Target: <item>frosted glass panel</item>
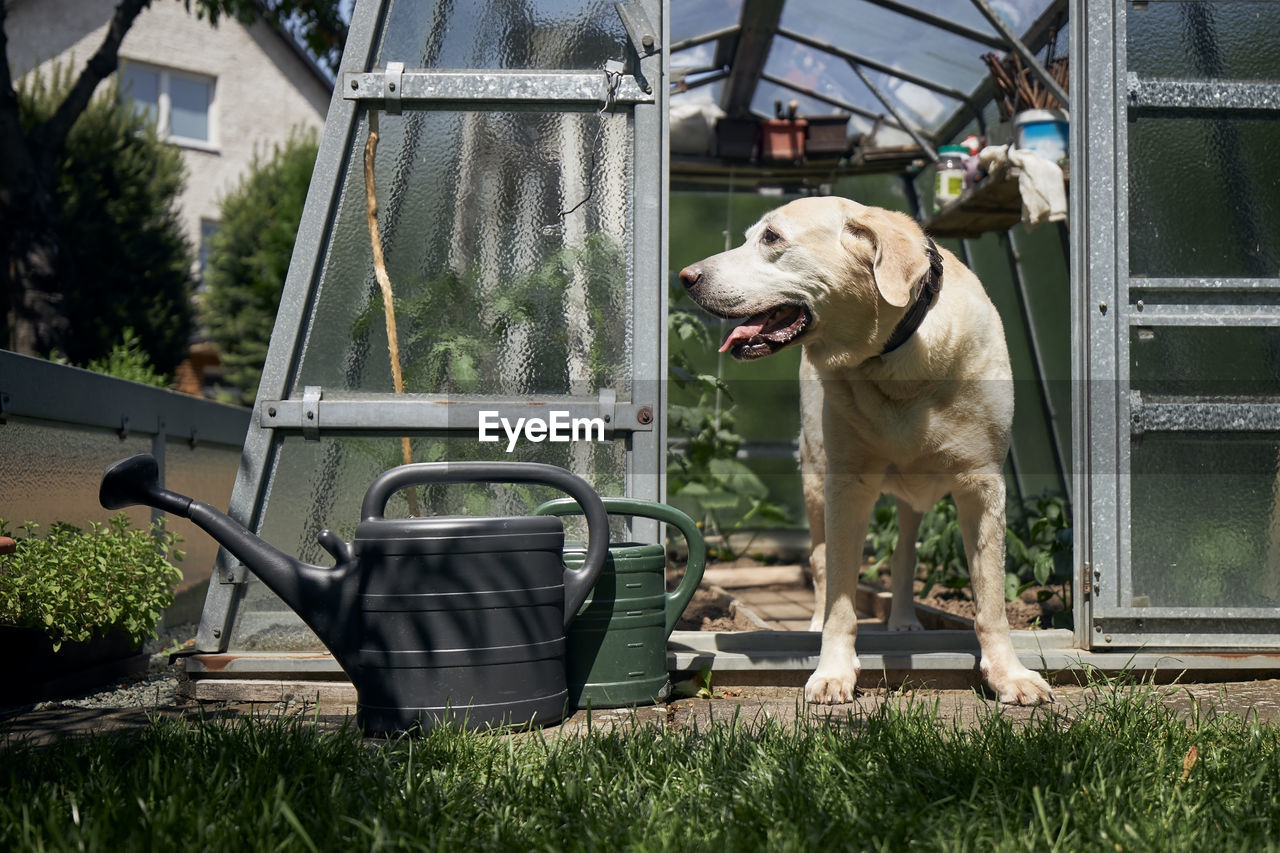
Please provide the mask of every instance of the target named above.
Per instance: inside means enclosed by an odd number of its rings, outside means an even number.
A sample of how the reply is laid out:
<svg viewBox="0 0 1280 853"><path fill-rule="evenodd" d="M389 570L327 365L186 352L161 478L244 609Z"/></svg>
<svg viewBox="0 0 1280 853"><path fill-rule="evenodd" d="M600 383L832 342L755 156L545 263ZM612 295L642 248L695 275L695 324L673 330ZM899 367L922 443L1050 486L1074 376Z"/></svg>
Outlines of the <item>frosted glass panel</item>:
<svg viewBox="0 0 1280 853"><path fill-rule="evenodd" d="M1280 4L1253 0L1219 0L1215 2L1152 2L1136 7L1130 2L1127 14L1127 52L1129 69L1145 77L1166 77L1192 79L1280 80L1280 41L1275 36L1280 30Z"/></svg>
<svg viewBox="0 0 1280 853"><path fill-rule="evenodd" d="M1277 119L1165 117L1141 116L1129 121L1129 215L1130 273L1135 276L1168 277L1224 276L1274 277L1280 269L1280 162L1274 154L1280 150L1280 123Z"/></svg>
<svg viewBox="0 0 1280 853"><path fill-rule="evenodd" d="M223 511L227 511L241 456L241 448L198 443L193 449L187 441L171 439L166 442L165 481L168 488L207 503ZM167 524L184 539L181 548L187 553L181 565L185 576L178 589L186 589L210 577L219 547L216 541L190 521L168 515Z"/></svg>
<svg viewBox="0 0 1280 853"><path fill-rule="evenodd" d="M1132 445L1132 602L1132 606L1263 607L1280 606L1280 444L1275 437L1242 436L1237 434L1147 435Z"/></svg>
<svg viewBox="0 0 1280 853"><path fill-rule="evenodd" d="M1280 327L1174 327L1160 326L1133 328L1130 332L1131 386L1145 395L1214 396L1257 396L1280 397Z"/></svg>
<svg viewBox="0 0 1280 853"><path fill-rule="evenodd" d="M402 462L399 439L350 439L286 440L270 484L271 491L260 532L261 538L289 554L312 564L332 565L333 559L317 544L316 535L327 526L349 541L354 534L364 493L377 474ZM622 495L627 464L623 442L600 444L519 444L511 455L491 445L479 445L473 435L456 438L418 438L412 444L415 460L470 460L535 461L558 465L580 473L602 494ZM439 484L417 489L420 515L528 515L539 503L565 495L554 488L534 485ZM248 650L306 650L320 647L313 633L257 579L250 575L236 619L231 647ZM408 498L403 491L393 496L386 509L386 517L408 517ZM580 517L565 518L567 540L585 541L585 531Z"/></svg>
<svg viewBox="0 0 1280 853"><path fill-rule="evenodd" d="M395 302L406 391L479 395L595 394L603 386L626 392L630 366L630 247L631 127L628 115L584 113L406 111L403 116L382 116L376 171L383 240ZM308 383L334 390L393 391L382 300L372 271L362 166L367 125L363 119L355 138L295 393Z"/></svg>
<svg viewBox="0 0 1280 853"><path fill-rule="evenodd" d="M133 432L122 440L114 432L29 421L9 415L0 430L0 516L12 525L32 520L46 530L55 520L86 528L91 521L104 522L118 513L103 509L98 502L98 489L105 467L121 458L151 451L151 437ZM150 523L150 510L144 507L134 507L125 511L134 526L145 529Z"/></svg>
<svg viewBox="0 0 1280 853"><path fill-rule="evenodd" d="M625 60L629 52L626 33L612 0L468 0L458 3L447 0L394 0L386 17L378 67L389 61L402 61L406 67L496 69L600 69L607 59Z"/></svg>

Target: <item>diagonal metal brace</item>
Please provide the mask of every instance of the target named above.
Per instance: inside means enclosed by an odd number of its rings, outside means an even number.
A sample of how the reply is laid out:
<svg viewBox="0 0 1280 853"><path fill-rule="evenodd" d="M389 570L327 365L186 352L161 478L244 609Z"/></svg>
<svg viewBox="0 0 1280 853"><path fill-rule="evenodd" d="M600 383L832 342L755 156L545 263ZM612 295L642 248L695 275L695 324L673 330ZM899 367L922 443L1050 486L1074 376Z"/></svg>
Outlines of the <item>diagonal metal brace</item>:
<svg viewBox="0 0 1280 853"><path fill-rule="evenodd" d="M635 0L624 0L624 2L616 2L615 7L634 47L641 57L655 54L661 47L658 31L650 21L641 4Z"/></svg>

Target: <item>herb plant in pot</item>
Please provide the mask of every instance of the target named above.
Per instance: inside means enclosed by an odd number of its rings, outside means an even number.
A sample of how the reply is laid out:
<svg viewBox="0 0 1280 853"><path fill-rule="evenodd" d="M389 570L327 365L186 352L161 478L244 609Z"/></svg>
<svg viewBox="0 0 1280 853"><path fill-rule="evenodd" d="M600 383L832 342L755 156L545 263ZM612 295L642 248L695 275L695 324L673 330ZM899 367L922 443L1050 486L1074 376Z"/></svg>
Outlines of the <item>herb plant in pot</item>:
<svg viewBox="0 0 1280 853"><path fill-rule="evenodd" d="M105 524L93 523L87 531L57 522L44 534L30 521L18 528L13 553L0 554L0 647L13 668L0 683L0 706L18 705L52 696L71 688L73 683L93 672L112 678L111 664L137 654L146 638L153 636L163 610L173 602L173 590L182 573L173 563L182 559L176 535L154 524L150 531L132 527L123 512ZM6 522L0 518L0 536L11 535Z"/></svg>

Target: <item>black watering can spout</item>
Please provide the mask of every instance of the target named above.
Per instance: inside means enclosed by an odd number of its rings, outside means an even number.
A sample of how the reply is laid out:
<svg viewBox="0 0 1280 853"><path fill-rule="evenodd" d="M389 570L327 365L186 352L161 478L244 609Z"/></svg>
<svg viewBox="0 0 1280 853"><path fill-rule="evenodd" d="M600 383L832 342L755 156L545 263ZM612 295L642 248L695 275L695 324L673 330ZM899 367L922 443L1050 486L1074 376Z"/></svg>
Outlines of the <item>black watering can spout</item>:
<svg viewBox="0 0 1280 853"><path fill-rule="evenodd" d="M320 544L338 560L338 566L328 568L306 564L276 549L212 506L168 490L160 485L158 462L149 454L141 454L114 463L106 470L100 488L99 499L102 507L113 510L135 505L150 506L189 520L207 532L223 547L247 566L327 643L331 641L333 628L343 624L343 609L350 606L351 595L342 595L344 582L354 563L353 547L326 529L319 536Z"/></svg>
<svg viewBox="0 0 1280 853"><path fill-rule="evenodd" d="M165 489L159 484L159 470L157 460L149 454L142 454L116 462L107 470L100 487L100 503L105 509L115 510L137 505L151 506L184 518L188 517L192 499Z"/></svg>

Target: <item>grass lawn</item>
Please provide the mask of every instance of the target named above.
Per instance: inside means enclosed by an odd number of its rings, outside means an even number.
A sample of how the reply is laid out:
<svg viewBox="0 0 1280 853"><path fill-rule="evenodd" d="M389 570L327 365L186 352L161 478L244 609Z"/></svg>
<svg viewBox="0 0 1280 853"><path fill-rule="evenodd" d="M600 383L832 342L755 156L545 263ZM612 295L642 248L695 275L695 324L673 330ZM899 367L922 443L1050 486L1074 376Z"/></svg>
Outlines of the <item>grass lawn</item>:
<svg viewBox="0 0 1280 853"><path fill-rule="evenodd" d="M1280 729L1231 715L1180 716L1160 702L1159 688L1102 685L1068 715L1051 712L1018 722L994 711L969 728L959 728L922 701L829 722L738 718L706 727L671 730L652 725L578 736L533 733L509 737L438 731L422 739L366 741L350 729L326 731L305 718L154 721L147 729L58 741L49 746L0 745L0 849L7 850L605 850L1065 850L1236 851L1280 848Z"/></svg>

